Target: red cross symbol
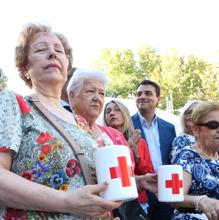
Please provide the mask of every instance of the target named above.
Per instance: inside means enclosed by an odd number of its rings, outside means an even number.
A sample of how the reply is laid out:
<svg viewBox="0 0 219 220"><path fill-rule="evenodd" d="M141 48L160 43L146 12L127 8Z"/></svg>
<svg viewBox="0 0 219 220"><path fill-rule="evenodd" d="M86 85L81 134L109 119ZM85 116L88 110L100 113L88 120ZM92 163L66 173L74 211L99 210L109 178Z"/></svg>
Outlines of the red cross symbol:
<svg viewBox="0 0 219 220"><path fill-rule="evenodd" d="M179 174L173 173L172 176L172 180L168 180L164 181L166 182L166 188L172 188L172 194L179 194L180 188L184 187L183 186L183 181L181 180L179 180Z"/></svg>
<svg viewBox="0 0 219 220"><path fill-rule="evenodd" d="M109 168L110 170L110 174L112 179L119 178L121 178L123 188L124 187L132 186L131 185L131 177L135 176L134 175L134 172L132 166L128 166L127 160L126 157L122 156L121 156L117 158L118 162L118 167L113 167Z"/></svg>

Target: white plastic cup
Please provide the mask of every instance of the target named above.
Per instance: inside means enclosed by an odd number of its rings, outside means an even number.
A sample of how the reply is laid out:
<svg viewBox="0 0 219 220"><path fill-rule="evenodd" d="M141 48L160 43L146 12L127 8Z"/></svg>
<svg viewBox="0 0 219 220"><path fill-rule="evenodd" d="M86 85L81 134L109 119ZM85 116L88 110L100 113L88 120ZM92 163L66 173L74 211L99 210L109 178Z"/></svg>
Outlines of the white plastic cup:
<svg viewBox="0 0 219 220"><path fill-rule="evenodd" d="M158 200L161 202L173 202L184 201L183 179L183 171L182 166L178 165L163 165L158 167Z"/></svg>
<svg viewBox="0 0 219 220"><path fill-rule="evenodd" d="M129 148L127 146L119 145L111 145L113 146L108 146L100 148L94 152L94 158L96 170L97 179L98 183L102 183L107 181L109 185L105 191L100 193L100 196L105 199L115 201L121 200L126 201L132 200L137 198L138 194L134 174L134 169L132 165Z"/></svg>

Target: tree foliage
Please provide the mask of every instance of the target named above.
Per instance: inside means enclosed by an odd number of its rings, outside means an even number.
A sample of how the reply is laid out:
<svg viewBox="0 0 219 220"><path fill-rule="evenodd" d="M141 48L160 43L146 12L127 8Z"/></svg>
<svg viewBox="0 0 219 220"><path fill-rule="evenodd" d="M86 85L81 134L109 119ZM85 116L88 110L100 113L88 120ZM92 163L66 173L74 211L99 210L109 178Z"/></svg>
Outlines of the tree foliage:
<svg viewBox="0 0 219 220"><path fill-rule="evenodd" d="M184 56L179 56L176 50L172 50L171 53L164 55L159 54L154 48L148 45L142 45L138 50L136 55L131 49L122 50L116 49L104 49L101 53L99 59L95 62L95 66L108 74L110 78L110 82L107 94L108 96L124 98L132 97L134 96L137 84L144 79L149 79L158 83L161 87L161 95L162 97L160 105L162 109L166 109L166 99L172 97L173 101L173 108L178 109L184 105L187 101L192 99L213 100L219 99L219 92L218 88L219 80L219 74L217 68L213 65L204 60L191 55L186 57Z"/></svg>
<svg viewBox="0 0 219 220"><path fill-rule="evenodd" d="M95 64L97 68L98 68L109 74L110 78L110 82L109 87L106 94L112 97L118 97L125 98L130 96L135 91L135 87L137 82L140 78L139 78L134 74L136 70L136 63L134 59L134 55L132 51L129 49L123 51L117 50L116 50L107 49L103 50L99 59Z"/></svg>

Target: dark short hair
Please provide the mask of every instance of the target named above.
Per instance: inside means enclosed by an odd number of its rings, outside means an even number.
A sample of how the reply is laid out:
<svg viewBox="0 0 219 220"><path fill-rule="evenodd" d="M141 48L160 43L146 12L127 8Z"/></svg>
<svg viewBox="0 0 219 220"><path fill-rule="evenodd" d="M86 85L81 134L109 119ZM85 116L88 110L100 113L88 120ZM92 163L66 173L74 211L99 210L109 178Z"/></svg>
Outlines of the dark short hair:
<svg viewBox="0 0 219 220"><path fill-rule="evenodd" d="M142 81L137 85L136 90L142 85L150 85L154 87L155 89L156 95L157 97L160 96L160 86L155 82L150 80L146 80L146 79Z"/></svg>

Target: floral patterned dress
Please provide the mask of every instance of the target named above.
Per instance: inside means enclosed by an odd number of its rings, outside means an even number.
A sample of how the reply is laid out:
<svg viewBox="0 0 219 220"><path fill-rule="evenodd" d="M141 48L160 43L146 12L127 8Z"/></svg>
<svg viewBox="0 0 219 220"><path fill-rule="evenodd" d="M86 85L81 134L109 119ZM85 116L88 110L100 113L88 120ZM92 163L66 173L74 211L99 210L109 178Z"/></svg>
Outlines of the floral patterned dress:
<svg viewBox="0 0 219 220"><path fill-rule="evenodd" d="M175 157L178 153L180 151L185 147L188 146L192 146L195 142L195 137L191 135L189 135L185 133L181 133L179 136L175 137L172 144L172 148L170 156L170 158L171 164L172 162L175 158Z"/></svg>
<svg viewBox="0 0 219 220"><path fill-rule="evenodd" d="M13 152L13 161L11 171L31 181L51 187L58 190L66 191L75 189L84 186L85 184L78 162L75 157L71 148L65 140L49 122L45 120L41 113L34 109L28 99L24 100L21 96L16 96L12 91L2 91L0 95L0 152L10 151ZM93 159L93 153L98 147L95 140L86 129L80 127L82 124L79 117L78 123L79 127L77 126L57 118L63 127L68 131L83 150L89 166L93 168L94 164ZM51 213L20 210L9 208L0 208L0 219L7 220L26 220L49 219L66 220L85 219L80 217L67 214L57 213Z"/></svg>
<svg viewBox="0 0 219 220"><path fill-rule="evenodd" d="M212 160L206 159L202 156L196 152L194 148L190 146L186 146L177 154L173 163L174 164L182 165L184 170L188 172L192 175L192 185L188 193L188 194L193 195L206 195L211 198L219 199L219 160ZM172 218L174 220L194 220L207 219L206 215L199 213L181 213L176 209Z"/></svg>

